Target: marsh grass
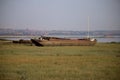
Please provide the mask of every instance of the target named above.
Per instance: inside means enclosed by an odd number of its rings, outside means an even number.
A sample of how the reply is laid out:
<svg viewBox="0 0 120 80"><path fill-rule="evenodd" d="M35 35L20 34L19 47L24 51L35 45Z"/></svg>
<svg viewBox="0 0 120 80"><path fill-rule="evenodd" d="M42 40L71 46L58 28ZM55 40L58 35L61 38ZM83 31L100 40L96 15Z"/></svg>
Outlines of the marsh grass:
<svg viewBox="0 0 120 80"><path fill-rule="evenodd" d="M0 41L0 80L119 80L120 78L119 76L120 72L120 44L108 43L99 43L94 46L74 46L46 47L39 47L21 44L14 44L9 41Z"/></svg>

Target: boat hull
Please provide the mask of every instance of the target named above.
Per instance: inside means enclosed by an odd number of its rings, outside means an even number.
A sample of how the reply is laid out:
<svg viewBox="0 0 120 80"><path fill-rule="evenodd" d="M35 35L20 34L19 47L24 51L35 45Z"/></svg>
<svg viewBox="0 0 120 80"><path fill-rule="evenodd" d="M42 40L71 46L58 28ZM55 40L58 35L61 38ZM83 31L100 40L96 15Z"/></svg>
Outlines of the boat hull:
<svg viewBox="0 0 120 80"><path fill-rule="evenodd" d="M40 41L33 39L30 40L37 46L92 46L96 44L96 40L90 41L92 40L86 39L82 40L76 39L78 40L43 40L41 41L40 39Z"/></svg>

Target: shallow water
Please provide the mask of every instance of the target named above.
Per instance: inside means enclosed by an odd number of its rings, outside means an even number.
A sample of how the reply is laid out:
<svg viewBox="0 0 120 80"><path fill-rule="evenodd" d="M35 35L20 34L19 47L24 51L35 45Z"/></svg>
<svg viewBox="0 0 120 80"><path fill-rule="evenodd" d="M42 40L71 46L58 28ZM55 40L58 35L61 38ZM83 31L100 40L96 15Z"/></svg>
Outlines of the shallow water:
<svg viewBox="0 0 120 80"><path fill-rule="evenodd" d="M106 37L102 38L94 38L97 39L97 42L120 42L120 37ZM21 37L23 36L19 37L15 36L16 37L0 37L0 39L14 40L21 40L19 39L30 40L32 38L34 37L27 36L29 37L25 36L27 37ZM77 38L75 39L80 38L84 38L84 36L72 35L66 35L68 36L64 35L47 35L50 36L55 37L68 38L74 38L72 39ZM34 38L36 38L35 36ZM37 36L37 38L38 38L38 37Z"/></svg>

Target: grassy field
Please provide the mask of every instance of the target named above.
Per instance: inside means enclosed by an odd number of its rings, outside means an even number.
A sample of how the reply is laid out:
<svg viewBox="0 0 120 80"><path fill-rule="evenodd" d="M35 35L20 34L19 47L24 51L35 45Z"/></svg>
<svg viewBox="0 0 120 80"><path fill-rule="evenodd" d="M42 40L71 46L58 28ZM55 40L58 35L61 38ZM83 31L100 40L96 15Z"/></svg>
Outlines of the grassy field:
<svg viewBox="0 0 120 80"><path fill-rule="evenodd" d="M46 47L38 47L29 45L19 44L14 44L8 41L0 41L0 80L120 80L120 44L112 43L98 43L94 46L74 46Z"/></svg>

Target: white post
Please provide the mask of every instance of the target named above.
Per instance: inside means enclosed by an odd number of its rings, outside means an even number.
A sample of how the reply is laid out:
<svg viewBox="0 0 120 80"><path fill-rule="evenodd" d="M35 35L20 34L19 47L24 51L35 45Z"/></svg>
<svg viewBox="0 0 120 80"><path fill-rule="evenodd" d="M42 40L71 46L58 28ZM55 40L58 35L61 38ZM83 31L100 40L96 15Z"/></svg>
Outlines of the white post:
<svg viewBox="0 0 120 80"><path fill-rule="evenodd" d="M89 33L89 15L88 17L88 34L87 38L90 38Z"/></svg>

